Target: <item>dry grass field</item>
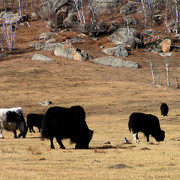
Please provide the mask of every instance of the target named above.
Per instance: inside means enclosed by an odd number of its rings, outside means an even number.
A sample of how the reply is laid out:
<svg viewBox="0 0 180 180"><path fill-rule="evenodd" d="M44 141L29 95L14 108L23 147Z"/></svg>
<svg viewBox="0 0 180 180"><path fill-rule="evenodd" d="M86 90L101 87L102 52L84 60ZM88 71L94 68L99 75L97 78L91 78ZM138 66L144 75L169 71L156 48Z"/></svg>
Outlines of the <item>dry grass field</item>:
<svg viewBox="0 0 180 180"><path fill-rule="evenodd" d="M29 113L45 113L48 107L41 106L39 102L48 100L52 101L52 106L60 106L69 107L73 105L79 105L83 106L86 112L86 120L90 129L94 130L94 135L88 150L74 150L74 144L69 144L69 140L63 140L66 150L61 150L55 141L55 150L51 150L49 140L42 141L39 133L28 133L26 139L14 139L12 132L2 131L6 139L0 139L0 167L1 171L0 176L0 180L31 179L74 179L104 180L109 179L139 179L171 179L176 180L180 179L180 89L176 89L176 78L180 77L179 51L173 50L172 56L168 58L171 88L166 87L166 76L164 59L157 54L150 53L146 53L141 50L131 51L130 56L125 59L137 62L141 65L141 69L121 69L97 65L89 61L84 62L70 61L59 57L55 57L52 52L41 51L37 52L33 49L29 47L29 44L38 41L39 34L47 31L44 24L40 22L31 22L31 29L26 26L18 29L14 45L14 50L10 53L8 57L0 59L0 108L7 108L21 106L26 116ZM146 138L139 133L140 143L132 142L133 138L127 127L129 115L133 112L141 112L154 114L159 118L161 127L166 133L165 141L158 143L151 136L148 144ZM105 36L96 41L88 40L82 44L76 45L95 57L99 57L104 55L99 47L102 43L106 48L111 44ZM163 85L152 85L152 80L148 60L150 57L158 67ZM31 58L35 53L46 55L56 60L50 62L31 61ZM166 102L170 109L168 117L162 117L160 113L160 106L162 102ZM125 136L132 144L125 144L124 140ZM63 37L59 31L59 40Z"/></svg>

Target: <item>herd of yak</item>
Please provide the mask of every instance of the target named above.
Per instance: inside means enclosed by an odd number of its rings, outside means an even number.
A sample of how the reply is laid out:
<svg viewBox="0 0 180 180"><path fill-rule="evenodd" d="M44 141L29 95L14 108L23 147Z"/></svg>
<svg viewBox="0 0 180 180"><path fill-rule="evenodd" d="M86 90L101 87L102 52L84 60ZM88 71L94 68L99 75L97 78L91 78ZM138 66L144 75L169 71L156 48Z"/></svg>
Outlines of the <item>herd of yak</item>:
<svg viewBox="0 0 180 180"><path fill-rule="evenodd" d="M50 146L53 150L54 148L53 140L55 137L61 149L66 149L62 142L62 139L70 139L72 143L75 143L75 149L85 149L89 148L89 144L91 140L93 135L93 131L89 129L87 125L85 120L86 118L86 114L84 110L81 106L73 106L69 108L60 107L56 106L57 107L50 107L45 114L27 114L27 124L25 120L23 111L21 107L5 109L0 109L0 138L4 138L2 133L3 129L9 131L13 131L14 135L14 138L21 137L25 138L28 130L28 128L30 132L35 132L33 128L34 126L38 128L41 133L42 138L46 138L50 140ZM132 113L129 118L128 126L130 131L133 135L134 141L139 141L138 132L143 132L148 142L150 135L154 137L156 141L164 141L165 135L165 131L161 130L159 120L156 116L150 114L138 113ZM161 113L163 116L167 116L169 109L166 103L162 103L160 107ZM20 134L17 136L16 132L19 128Z"/></svg>

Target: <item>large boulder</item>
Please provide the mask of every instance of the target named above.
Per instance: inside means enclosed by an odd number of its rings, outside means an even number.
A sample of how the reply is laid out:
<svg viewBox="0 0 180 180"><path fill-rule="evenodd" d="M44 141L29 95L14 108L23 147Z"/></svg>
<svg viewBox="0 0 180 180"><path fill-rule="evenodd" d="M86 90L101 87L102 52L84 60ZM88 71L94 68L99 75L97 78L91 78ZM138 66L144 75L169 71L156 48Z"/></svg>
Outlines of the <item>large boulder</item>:
<svg viewBox="0 0 180 180"><path fill-rule="evenodd" d="M119 4L119 0L96 0L92 1L92 6L96 14L103 14L101 13L111 14L112 12L112 8L118 6Z"/></svg>
<svg viewBox="0 0 180 180"><path fill-rule="evenodd" d="M137 4L134 2L131 1L121 7L120 10L120 12L124 14L125 15L129 15L135 13L137 10Z"/></svg>
<svg viewBox="0 0 180 180"><path fill-rule="evenodd" d="M70 42L66 41L66 42L59 43L61 44L59 46L55 48L54 53L56 56L60 56L65 58L69 60L70 60L73 59L71 60L85 61L93 58L91 57L93 56L91 56L83 50L80 49L72 45Z"/></svg>
<svg viewBox="0 0 180 180"><path fill-rule="evenodd" d="M140 40L139 35L135 29L131 28L119 28L115 31L109 36L109 39L117 45L120 45L126 48L136 48L142 45L143 43L141 39Z"/></svg>
<svg viewBox="0 0 180 180"><path fill-rule="evenodd" d="M93 60L94 63L101 64L101 65L110 66L122 68L140 68L140 65L138 63L124 60L110 56L109 57L105 57L94 59Z"/></svg>
<svg viewBox="0 0 180 180"><path fill-rule="evenodd" d="M69 13L74 12L74 4L73 0L46 0L40 8L40 13L39 11L40 16L45 22L47 26L47 27L56 28L60 26L62 26L64 19L67 18Z"/></svg>
<svg viewBox="0 0 180 180"><path fill-rule="evenodd" d="M129 55L127 50L124 48L120 46L116 46L118 47L107 48L109 49L104 49L103 52L109 55L120 57L127 57Z"/></svg>

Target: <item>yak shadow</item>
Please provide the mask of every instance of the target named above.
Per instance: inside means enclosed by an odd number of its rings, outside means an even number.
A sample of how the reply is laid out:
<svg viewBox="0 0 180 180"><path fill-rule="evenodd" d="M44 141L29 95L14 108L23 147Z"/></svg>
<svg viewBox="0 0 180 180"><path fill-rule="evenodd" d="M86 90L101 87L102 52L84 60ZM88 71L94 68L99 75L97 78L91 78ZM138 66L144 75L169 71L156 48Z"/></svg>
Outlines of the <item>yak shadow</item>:
<svg viewBox="0 0 180 180"><path fill-rule="evenodd" d="M100 146L90 147L89 149L99 150L114 149L131 149L137 146L133 145L121 144L123 145L115 145L117 146L111 145L104 145Z"/></svg>

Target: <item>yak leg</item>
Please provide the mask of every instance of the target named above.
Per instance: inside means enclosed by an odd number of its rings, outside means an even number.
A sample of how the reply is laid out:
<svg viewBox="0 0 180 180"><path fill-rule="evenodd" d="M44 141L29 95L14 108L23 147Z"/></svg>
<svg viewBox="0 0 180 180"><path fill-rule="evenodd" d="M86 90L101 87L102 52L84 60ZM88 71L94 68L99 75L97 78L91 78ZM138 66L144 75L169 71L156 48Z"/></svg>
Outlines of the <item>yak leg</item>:
<svg viewBox="0 0 180 180"><path fill-rule="evenodd" d="M50 137L50 141L51 145L50 144L51 149L55 149L53 142L53 136L51 139Z"/></svg>
<svg viewBox="0 0 180 180"><path fill-rule="evenodd" d="M149 142L149 134L145 134L146 138L147 138L147 142Z"/></svg>
<svg viewBox="0 0 180 180"><path fill-rule="evenodd" d="M133 133L134 141L137 142L139 141L138 134L139 133Z"/></svg>
<svg viewBox="0 0 180 180"><path fill-rule="evenodd" d="M35 132L35 131L32 126L32 130L34 134Z"/></svg>
<svg viewBox="0 0 180 180"><path fill-rule="evenodd" d="M0 133L0 138L4 138L3 133L2 135L3 128L1 128Z"/></svg>
<svg viewBox="0 0 180 180"><path fill-rule="evenodd" d="M59 144L61 149L65 149L65 147L62 142L60 138L58 137L56 137L56 139L58 143Z"/></svg>
<svg viewBox="0 0 180 180"><path fill-rule="evenodd" d="M17 134L16 131L17 130L13 131L14 135L14 138L17 138Z"/></svg>

